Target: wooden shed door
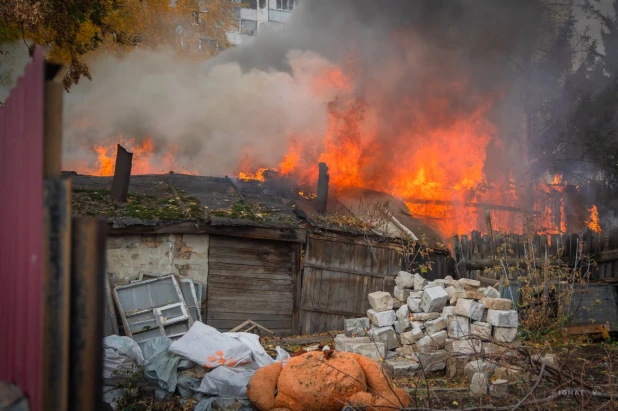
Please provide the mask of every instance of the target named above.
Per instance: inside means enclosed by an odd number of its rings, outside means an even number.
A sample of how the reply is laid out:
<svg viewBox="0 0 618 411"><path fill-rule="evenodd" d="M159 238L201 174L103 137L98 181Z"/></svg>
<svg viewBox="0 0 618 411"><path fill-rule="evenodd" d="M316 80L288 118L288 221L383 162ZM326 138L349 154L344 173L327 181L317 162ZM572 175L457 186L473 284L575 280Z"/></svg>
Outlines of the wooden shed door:
<svg viewBox="0 0 618 411"><path fill-rule="evenodd" d="M396 250L369 243L348 241L344 238L323 238L309 235L302 275L300 297L300 314L299 325L301 334L309 334L343 329L345 318L365 317L369 306L367 294L376 291L384 291L393 292L394 285L394 277L400 268L400 255Z"/></svg>
<svg viewBox="0 0 618 411"><path fill-rule="evenodd" d="M295 275L298 271L300 244L293 243L211 235L209 249L209 270L207 282L207 296L206 323L222 331L227 331L250 319L276 332L276 336L287 336L293 333L293 317L295 289Z"/></svg>

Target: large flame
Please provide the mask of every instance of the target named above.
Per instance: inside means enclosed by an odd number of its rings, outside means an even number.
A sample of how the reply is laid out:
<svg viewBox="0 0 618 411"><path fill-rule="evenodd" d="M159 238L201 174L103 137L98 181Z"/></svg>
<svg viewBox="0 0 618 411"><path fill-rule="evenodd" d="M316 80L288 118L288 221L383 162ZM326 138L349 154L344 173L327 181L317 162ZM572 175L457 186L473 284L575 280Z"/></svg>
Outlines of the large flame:
<svg viewBox="0 0 618 411"><path fill-rule="evenodd" d="M601 231L601 228L599 224L599 217L597 207L594 205L588 210L590 214L589 219L587 223L588 228L598 233L602 232Z"/></svg>
<svg viewBox="0 0 618 411"><path fill-rule="evenodd" d="M348 187L364 187L389 193L405 202L414 216L440 231L445 237L477 230L485 231L487 224L485 210L489 208L494 230L521 232L528 216L532 219L535 231L550 234L566 233L565 184L559 174L548 181L518 185L509 169L488 178L486 167L487 146L491 143L495 147L503 147L497 128L488 118L488 114L500 93L477 94L464 81L450 82L443 80L430 84L421 100L388 101L376 90L365 90L361 97L351 91L352 78L346 76L342 69L329 69L314 81L315 93L322 93L324 88L338 88L340 93L327 107L329 116L326 132L320 136L297 134L289 137L289 149L275 168L281 175L294 178L303 189L315 192L318 172L317 162L324 162L329 166L330 184L335 190ZM248 154L240 166L239 177L263 180L265 168L252 173ZM451 102L453 95L467 101L459 106ZM382 117L385 108L389 110L387 119ZM535 196L530 209L530 192Z"/></svg>
<svg viewBox="0 0 618 411"><path fill-rule="evenodd" d="M69 164L65 167L80 174L99 176L112 176L114 172L117 150L117 145L121 145L128 151L133 153L131 173L135 175L144 174L158 174L173 171L181 172L185 174L199 174L195 171L186 169L178 165L175 160L175 156L177 151L176 147L168 145L159 150L156 149L153 139L147 136L140 141L133 138L125 138L121 135L110 139L110 143L106 144L95 144L91 149L96 155L96 160L93 165L83 161Z"/></svg>

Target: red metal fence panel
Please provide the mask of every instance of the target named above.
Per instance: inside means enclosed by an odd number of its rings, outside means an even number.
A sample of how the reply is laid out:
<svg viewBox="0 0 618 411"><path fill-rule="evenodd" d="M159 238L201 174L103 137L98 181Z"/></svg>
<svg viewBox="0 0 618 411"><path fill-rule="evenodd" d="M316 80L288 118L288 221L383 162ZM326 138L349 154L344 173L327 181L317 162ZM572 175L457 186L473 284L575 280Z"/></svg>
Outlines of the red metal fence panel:
<svg viewBox="0 0 618 411"><path fill-rule="evenodd" d="M31 410L40 410L41 389L43 298L43 262L44 256L43 199L44 59L42 49L37 47L32 61L27 65L25 72L11 92L0 112L0 225L2 232L0 239L0 356L0 379L14 383L29 397Z"/></svg>

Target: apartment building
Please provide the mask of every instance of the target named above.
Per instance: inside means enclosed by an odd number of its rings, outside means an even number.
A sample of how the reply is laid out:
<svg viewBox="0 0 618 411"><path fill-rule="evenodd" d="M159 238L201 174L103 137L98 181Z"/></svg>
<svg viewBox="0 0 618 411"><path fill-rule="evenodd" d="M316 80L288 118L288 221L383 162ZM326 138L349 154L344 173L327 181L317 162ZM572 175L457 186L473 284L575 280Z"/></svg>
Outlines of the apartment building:
<svg viewBox="0 0 618 411"><path fill-rule="evenodd" d="M236 10L238 23L234 30L227 33L228 40L234 45L244 44L250 42L262 30L267 28L276 29L280 28L286 22L294 8L298 5L299 0L232 0L235 2L245 4L245 7L240 7Z"/></svg>

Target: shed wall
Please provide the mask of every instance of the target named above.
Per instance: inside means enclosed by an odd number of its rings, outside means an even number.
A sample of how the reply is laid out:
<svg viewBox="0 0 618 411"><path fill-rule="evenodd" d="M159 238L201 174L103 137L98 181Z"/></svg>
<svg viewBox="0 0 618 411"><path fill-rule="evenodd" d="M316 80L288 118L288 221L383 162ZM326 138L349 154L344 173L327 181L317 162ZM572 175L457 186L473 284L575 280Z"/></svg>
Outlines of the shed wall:
<svg viewBox="0 0 618 411"><path fill-rule="evenodd" d="M304 334L343 329L344 318L364 317L369 306L366 294L377 291L387 291L392 293L394 286L394 277L401 267L401 258L398 250L376 244L349 242L343 237L339 239L327 239L309 235L302 275L300 297L300 333Z"/></svg>
<svg viewBox="0 0 618 411"><path fill-rule="evenodd" d="M113 285L122 285L139 278L139 273L160 274L174 274L200 282L206 288L208 276L208 260L209 234L166 234L164 235L143 235L109 236L107 243L107 270Z"/></svg>
<svg viewBox="0 0 618 411"><path fill-rule="evenodd" d="M211 235L209 258L209 279L207 295L206 323L222 331L227 331L250 319L274 331L278 337L296 333L294 321L295 303L295 287L299 270L300 244L286 242L248 239Z"/></svg>

